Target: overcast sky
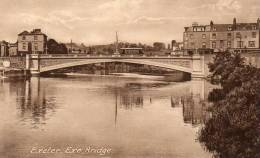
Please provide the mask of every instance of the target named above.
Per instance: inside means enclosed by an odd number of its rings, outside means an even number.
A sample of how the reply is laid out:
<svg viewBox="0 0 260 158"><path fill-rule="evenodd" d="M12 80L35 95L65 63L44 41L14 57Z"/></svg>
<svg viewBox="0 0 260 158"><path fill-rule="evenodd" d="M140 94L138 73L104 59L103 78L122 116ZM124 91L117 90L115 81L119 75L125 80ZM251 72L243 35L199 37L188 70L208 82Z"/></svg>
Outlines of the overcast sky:
<svg viewBox="0 0 260 158"><path fill-rule="evenodd" d="M189 26L193 22L199 22L199 24L209 24L210 19L217 23L232 23L233 17L237 17L237 22L255 22L260 15L260 0L0 0L0 8L1 12L0 17L1 21L0 26L0 40L6 40L12 42L17 41L17 34L25 30L31 30L34 28L41 28L43 32L47 34L49 38L53 38L60 42L69 42L71 39L76 42L88 45L95 44L112 43L115 39L115 31L119 31L119 37L120 41L139 42L150 44L155 41L160 41L169 43L173 39L181 41L184 26Z"/></svg>

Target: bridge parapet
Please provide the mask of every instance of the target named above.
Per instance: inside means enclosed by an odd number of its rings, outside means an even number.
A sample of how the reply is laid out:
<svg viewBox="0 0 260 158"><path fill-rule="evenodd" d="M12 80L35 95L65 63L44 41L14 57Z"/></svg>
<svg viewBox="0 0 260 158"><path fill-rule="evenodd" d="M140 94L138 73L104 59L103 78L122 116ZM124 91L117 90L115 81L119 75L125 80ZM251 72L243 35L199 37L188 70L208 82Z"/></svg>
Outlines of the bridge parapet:
<svg viewBox="0 0 260 158"><path fill-rule="evenodd" d="M9 61L10 63L10 69L19 69L24 70L26 67L26 62L25 57L1 57L0 60L0 67L3 67L3 62L5 61Z"/></svg>

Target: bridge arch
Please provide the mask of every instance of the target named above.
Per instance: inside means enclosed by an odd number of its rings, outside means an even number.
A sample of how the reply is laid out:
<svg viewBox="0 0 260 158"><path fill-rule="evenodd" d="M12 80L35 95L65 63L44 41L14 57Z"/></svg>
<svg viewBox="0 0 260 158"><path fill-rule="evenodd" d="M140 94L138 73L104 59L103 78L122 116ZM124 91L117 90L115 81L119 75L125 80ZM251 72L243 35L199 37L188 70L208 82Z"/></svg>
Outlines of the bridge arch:
<svg viewBox="0 0 260 158"><path fill-rule="evenodd" d="M43 67L40 68L40 73L47 72L54 70L71 67L84 65L101 63L118 62L127 63L140 64L153 66L158 67L165 68L173 70L176 70L192 74L192 69L190 68L180 66L176 65L159 62L146 60L138 59L139 60L131 59L90 59L86 60L76 61L66 63L49 66Z"/></svg>

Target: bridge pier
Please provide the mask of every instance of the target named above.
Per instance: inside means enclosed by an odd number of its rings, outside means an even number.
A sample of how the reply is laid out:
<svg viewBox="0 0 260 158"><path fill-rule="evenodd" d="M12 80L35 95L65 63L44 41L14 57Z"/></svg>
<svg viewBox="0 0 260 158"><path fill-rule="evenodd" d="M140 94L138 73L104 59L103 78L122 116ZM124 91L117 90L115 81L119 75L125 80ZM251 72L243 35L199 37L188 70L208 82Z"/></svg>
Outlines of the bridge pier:
<svg viewBox="0 0 260 158"><path fill-rule="evenodd" d="M26 57L26 69L30 71L30 75L33 76L40 76L40 55L38 54L33 54L31 55L27 54Z"/></svg>
<svg viewBox="0 0 260 158"><path fill-rule="evenodd" d="M192 58L192 69L191 78L205 78L205 74L204 65L205 65L204 56L198 55L193 55Z"/></svg>

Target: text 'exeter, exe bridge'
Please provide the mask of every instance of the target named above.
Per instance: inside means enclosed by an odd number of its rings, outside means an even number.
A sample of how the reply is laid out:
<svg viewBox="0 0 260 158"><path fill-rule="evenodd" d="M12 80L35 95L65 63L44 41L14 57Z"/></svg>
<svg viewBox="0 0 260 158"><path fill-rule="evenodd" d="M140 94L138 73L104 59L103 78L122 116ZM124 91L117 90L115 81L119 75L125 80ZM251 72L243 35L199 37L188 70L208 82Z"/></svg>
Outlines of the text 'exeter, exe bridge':
<svg viewBox="0 0 260 158"><path fill-rule="evenodd" d="M185 72L190 74L194 78L200 78L205 77L205 71L204 69L205 65L204 61L204 57L199 55L187 56L147 56L125 55L101 55L97 56L82 54L74 54L76 55L71 54L67 55L57 54L47 55L49 54L32 54L26 56L24 60L15 59L17 61L13 61L9 58L12 68L17 68L24 69L30 71L32 75L38 75L42 73L64 68L83 65L100 63L117 62L138 64L147 65L164 68L174 70ZM21 61L24 64L16 64Z"/></svg>

